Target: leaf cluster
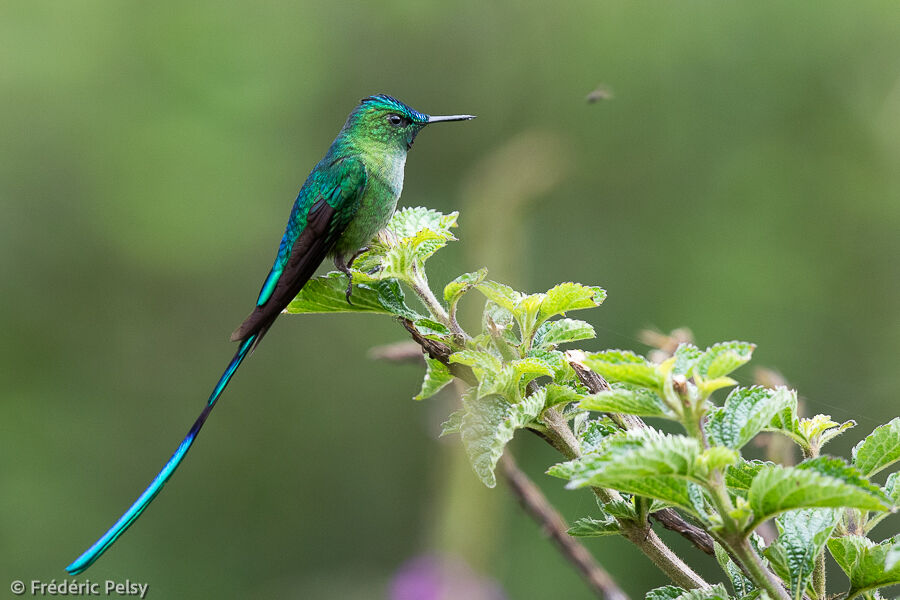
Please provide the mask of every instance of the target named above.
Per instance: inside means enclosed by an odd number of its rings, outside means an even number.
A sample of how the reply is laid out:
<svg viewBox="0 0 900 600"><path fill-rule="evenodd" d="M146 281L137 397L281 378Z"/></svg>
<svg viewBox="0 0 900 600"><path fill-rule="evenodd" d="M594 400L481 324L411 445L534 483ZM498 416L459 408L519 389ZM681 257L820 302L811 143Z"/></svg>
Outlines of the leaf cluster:
<svg viewBox="0 0 900 600"><path fill-rule="evenodd" d="M666 507L674 508L715 537L717 559L736 598L762 597L825 600L823 557L826 549L849 577L848 596L876 594L875 589L900 582L900 540L895 536L879 543L866 537L897 505L900 495L897 472L890 473L882 487L868 479L900 462L900 417L874 430L855 447L850 460L820 454L824 445L856 424L852 421L837 423L826 414L805 418L798 414L797 393L785 387L741 387L731 374L751 359L755 345L735 340L701 348L685 342L659 362L627 350L562 352L560 346L596 337L589 322L568 317L571 312L598 307L607 295L602 288L567 281L540 293L524 293L489 278L485 269L463 274L446 284L439 299L431 290L425 271L426 261L454 238L457 213L446 215L422 207L399 210L388 226L353 265L352 306L343 295L349 281L343 273L330 273L309 282L286 310L290 313L368 312L401 318L414 336L441 350L425 356L426 373L417 400L430 398L456 379L464 383L460 407L445 422L442 435L458 433L477 477L490 488L496 485L495 466L517 431L531 430L550 440L573 436L578 446L567 450L569 460L549 467L548 474L566 481L566 488L588 488L613 501L601 502L596 513L578 519L568 532L573 536L600 537L648 527L647 513ZM795 443L806 460L795 466L746 459L744 450L761 433L781 435ZM725 587L718 585L700 591L670 586L651 591L647 598L729 598ZM457 305L474 294L484 303L478 330L469 334L457 321ZM652 426L633 427L621 415L674 422L681 432L664 434ZM609 384L606 390L588 390L575 367L601 375ZM754 531L773 518L778 537L766 547ZM420 300L414 308L406 301L409 290Z"/></svg>

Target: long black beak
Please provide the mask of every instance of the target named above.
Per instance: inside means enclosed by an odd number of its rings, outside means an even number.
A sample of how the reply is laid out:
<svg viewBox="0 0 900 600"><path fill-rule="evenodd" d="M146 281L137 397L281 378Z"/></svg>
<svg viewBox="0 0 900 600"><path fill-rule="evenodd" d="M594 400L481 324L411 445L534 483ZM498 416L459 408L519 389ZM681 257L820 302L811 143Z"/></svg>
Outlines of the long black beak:
<svg viewBox="0 0 900 600"><path fill-rule="evenodd" d="M427 122L429 124L438 122L471 120L477 117L473 115L448 115L446 116L429 116Z"/></svg>

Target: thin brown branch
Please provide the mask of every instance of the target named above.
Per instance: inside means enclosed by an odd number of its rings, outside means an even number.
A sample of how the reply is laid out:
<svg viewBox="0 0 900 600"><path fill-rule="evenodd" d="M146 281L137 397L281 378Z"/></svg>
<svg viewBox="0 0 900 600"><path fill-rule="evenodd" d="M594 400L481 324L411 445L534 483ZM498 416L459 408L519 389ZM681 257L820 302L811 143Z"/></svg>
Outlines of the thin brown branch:
<svg viewBox="0 0 900 600"><path fill-rule="evenodd" d="M447 345L441 342L423 337L410 319L400 317L398 320L403 327L407 330L413 339L423 350L431 358L439 361L447 365L453 375L470 385L476 385L477 381L469 368L455 363L451 363L449 358L452 353L452 349Z"/></svg>
<svg viewBox="0 0 900 600"><path fill-rule="evenodd" d="M609 600L627 600L628 596L621 590L605 569L600 565L583 545L567 533L568 527L561 515L555 510L537 486L518 467L508 449L500 460L501 473L507 482L511 490L523 508L542 528L544 532L558 548L562 554L578 571L597 596Z"/></svg>

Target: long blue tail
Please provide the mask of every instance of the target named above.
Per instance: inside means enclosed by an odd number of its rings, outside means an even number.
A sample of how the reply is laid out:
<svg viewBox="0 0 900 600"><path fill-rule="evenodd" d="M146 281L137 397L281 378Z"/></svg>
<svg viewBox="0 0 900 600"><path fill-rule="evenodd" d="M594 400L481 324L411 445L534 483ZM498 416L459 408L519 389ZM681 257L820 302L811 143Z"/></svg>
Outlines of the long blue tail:
<svg viewBox="0 0 900 600"><path fill-rule="evenodd" d="M146 489L130 507L104 535L66 568L69 575L76 575L84 571L101 556L142 513L157 495L184 459L215 404L239 366L247 355L258 335L252 335L241 342L236 353L217 383L208 400L207 404L176 451Z"/></svg>

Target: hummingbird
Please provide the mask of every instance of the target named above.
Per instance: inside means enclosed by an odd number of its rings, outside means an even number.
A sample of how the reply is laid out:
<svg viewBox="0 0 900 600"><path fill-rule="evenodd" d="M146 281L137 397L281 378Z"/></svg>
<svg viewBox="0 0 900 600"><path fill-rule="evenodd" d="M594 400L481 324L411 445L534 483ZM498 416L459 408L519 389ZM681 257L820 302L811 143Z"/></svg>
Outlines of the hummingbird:
<svg viewBox="0 0 900 600"><path fill-rule="evenodd" d="M149 485L107 532L66 568L70 576L84 572L110 547L145 510L182 462L216 403L242 362L259 343L280 314L299 292L327 257L332 257L335 267L348 276L347 301L351 303L353 260L365 249L365 245L386 225L394 212L403 187L406 157L418 133L427 125L440 122L471 120L473 115L429 116L388 95L379 94L364 98L352 111L325 155L314 167L302 186L294 203L272 267L263 284L252 312L231 335L231 341L238 342L237 350L213 389L204 408L172 456Z"/></svg>

